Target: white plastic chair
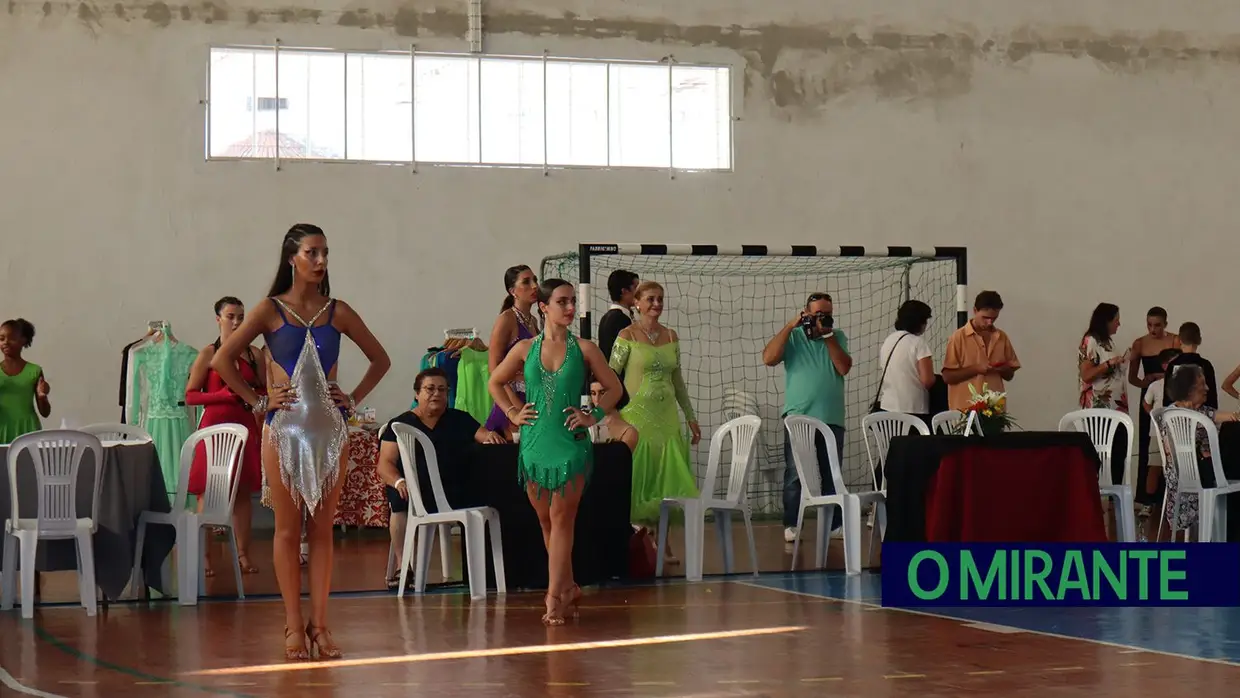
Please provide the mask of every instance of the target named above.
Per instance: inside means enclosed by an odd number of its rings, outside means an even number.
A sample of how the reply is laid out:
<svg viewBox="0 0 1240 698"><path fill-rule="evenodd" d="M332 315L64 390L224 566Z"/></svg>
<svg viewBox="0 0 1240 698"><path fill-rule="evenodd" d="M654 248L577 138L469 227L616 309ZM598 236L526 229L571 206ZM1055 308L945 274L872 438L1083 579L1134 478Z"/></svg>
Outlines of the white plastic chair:
<svg viewBox="0 0 1240 698"><path fill-rule="evenodd" d="M947 410L934 415L931 420L931 425L930 429L933 434L951 434L953 425L957 424L964 416L962 412L958 410Z"/></svg>
<svg viewBox="0 0 1240 698"><path fill-rule="evenodd" d="M899 412L879 412L868 414L863 417L861 424L863 431L863 439L872 475L876 476L879 466L885 465L889 446L892 438L913 433L929 437L931 432L925 423L915 415ZM874 490L885 492L885 487L880 488L877 479L874 480ZM874 448L871 450L871 438L874 442Z"/></svg>
<svg viewBox="0 0 1240 698"><path fill-rule="evenodd" d="M752 451L762 421L757 415L747 415L730 420L716 430L711 439L707 470L700 496L696 498L664 498L660 505L657 545L656 577L662 576L670 513L675 508L683 508L685 516L686 577L687 581L701 581L703 574L704 539L705 518L708 511L715 511L714 519L724 560L724 573L731 574L733 570L732 512L738 512L742 515L746 529L750 561L754 577L758 576L755 539L747 496L748 475L752 461ZM724 498L715 497L724 440L730 437L732 447L731 466Z"/></svg>
<svg viewBox="0 0 1240 698"><path fill-rule="evenodd" d="M1131 484L1132 474L1128 465L1132 460L1133 444L1136 434L1132 420L1127 414L1111 409L1090 408L1073 411L1061 417L1058 431L1079 431L1088 435L1101 461L1099 473L1099 489L1103 498L1114 500L1120 529L1118 538L1124 542L1136 542L1135 506L1133 490ZM1119 485L1113 484L1112 458L1118 429L1121 425L1125 428L1128 439L1123 480Z"/></svg>
<svg viewBox="0 0 1240 698"><path fill-rule="evenodd" d="M94 435L102 442L115 441L152 441L150 434L139 426L116 423L98 423L82 427L80 431Z"/></svg>
<svg viewBox="0 0 1240 698"><path fill-rule="evenodd" d="M239 599L245 598L232 515L239 484L238 472L249 430L241 424L224 424L196 430L183 445L180 454L180 470L177 494L173 501L174 510L168 513L145 511L139 516L132 580L136 592L140 587L141 564L147 524L174 526L176 533L178 593L180 605L195 605L206 585L203 555L206 548L208 531L215 528L227 528L229 536L229 543ZM189 478L198 443L205 444L206 486L201 497L203 504L201 513L184 508L188 497Z"/></svg>
<svg viewBox="0 0 1240 698"><path fill-rule="evenodd" d="M887 523L884 492L872 491L854 494L848 492L842 475L833 432L826 424L812 417L789 415L784 420L792 450L795 466L802 485L791 568L795 570L803 521L806 511L818 508L817 524L818 532L814 566L821 569L825 565L829 531L834 520L836 506L841 510L846 570L851 576L861 572L860 546L861 527L860 512L863 505L873 503L880 524L872 530L869 553L873 554L874 537L884 535ZM830 471L836 494L822 495L821 465L818 461L815 444L815 435L820 435L825 439Z"/></svg>
<svg viewBox="0 0 1240 698"><path fill-rule="evenodd" d="M89 617L97 614L97 592L93 551L93 535L97 529L104 451L100 440L92 435L72 430L47 430L21 436L10 444L6 455L12 509L5 526L0 603L0 610L11 610L15 596L18 546L21 554L20 562L22 618L33 618L37 540L74 539L77 551L79 594ZM35 518L23 518L19 510L18 463L22 453L28 453L35 470L38 496ZM89 451L94 453L94 473L90 512L87 517L79 517L76 508L79 469L84 455Z"/></svg>
<svg viewBox="0 0 1240 698"><path fill-rule="evenodd" d="M451 525L444 523L435 528L428 529L428 534L433 540L437 529L441 540L440 550L441 572L443 579L448 579L451 573L450 547L451 543ZM393 539L389 546L389 553L385 575L385 579L391 579L394 574L403 542ZM391 421L379 430L378 437L381 441L383 434L391 427Z"/></svg>
<svg viewBox="0 0 1240 698"><path fill-rule="evenodd" d="M1223 471L1220 454L1218 431L1214 422L1196 410L1172 407L1164 410L1160 416L1171 442L1173 461L1169 466L1177 468L1178 482L1177 496L1172 506L1173 520L1184 500L1184 494L1196 494L1199 502L1198 542L1213 542L1216 534L1220 534L1225 541L1227 513L1225 495L1240 491L1240 481L1228 481ZM1197 457L1196 439L1197 429L1204 429L1207 436L1216 486L1207 488L1202 485ZM1164 515L1160 521L1159 534L1166 519ZM1172 526L1173 538L1178 529Z"/></svg>
<svg viewBox="0 0 1240 698"><path fill-rule="evenodd" d="M414 544L419 529L446 523L459 523L464 529L465 566L468 571L471 599L480 600L486 598L485 538L488 525L491 533L491 550L498 594L506 594L506 580L504 567L501 526L498 512L492 507L477 507L453 509L444 494L436 451L433 443L425 433L409 425L396 423L389 426L396 435L409 494L408 520L402 554L398 596L403 596L408 579L409 561L414 552ZM415 591L421 593L425 591L433 534L422 535L416 552ZM419 446L424 452L432 493L437 506L437 513L429 513L425 505L417 474L415 454Z"/></svg>

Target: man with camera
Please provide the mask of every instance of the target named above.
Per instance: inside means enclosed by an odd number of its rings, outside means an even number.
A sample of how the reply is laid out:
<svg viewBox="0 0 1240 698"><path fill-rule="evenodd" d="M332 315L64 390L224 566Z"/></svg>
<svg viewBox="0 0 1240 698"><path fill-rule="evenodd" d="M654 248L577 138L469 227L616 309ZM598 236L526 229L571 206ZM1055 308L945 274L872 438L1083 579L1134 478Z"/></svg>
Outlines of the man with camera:
<svg viewBox="0 0 1240 698"><path fill-rule="evenodd" d="M819 292L810 295L802 312L788 323L764 348L762 358L767 366L785 365L785 408L782 416L799 415L813 417L827 424L834 435L836 456L840 459L844 442L846 409L844 376L850 371L852 364L845 333L834 325L832 297L828 294ZM801 490L790 443L785 435L785 466L783 496L785 540L791 543L795 538ZM824 438L820 434L815 443L824 495L834 494L834 483L829 471L829 459ZM836 528L841 523L837 517Z"/></svg>

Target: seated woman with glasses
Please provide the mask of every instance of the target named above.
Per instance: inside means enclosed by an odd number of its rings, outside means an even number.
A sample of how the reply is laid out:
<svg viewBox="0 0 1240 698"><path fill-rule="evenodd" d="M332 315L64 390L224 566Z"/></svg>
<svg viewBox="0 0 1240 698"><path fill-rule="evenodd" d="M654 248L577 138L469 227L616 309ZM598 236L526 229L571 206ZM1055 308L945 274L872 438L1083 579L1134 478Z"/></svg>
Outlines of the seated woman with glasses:
<svg viewBox="0 0 1240 698"><path fill-rule="evenodd" d="M381 433L377 472L384 483L391 514L389 529L391 540L403 545L407 521L409 489L405 476L406 467L401 456L392 424L404 424L425 432L434 446L445 495L449 502L459 507L462 489L466 481L464 465L474 444L495 444L506 443L502 436L483 427L467 412L447 407L448 384L446 372L433 366L417 374L414 382L417 404L414 408L394 418L385 425ZM423 450L419 447L416 451L416 474L424 505L429 513L437 513L437 507L431 488L430 475ZM390 589L398 584L399 575L387 580Z"/></svg>
<svg viewBox="0 0 1240 698"><path fill-rule="evenodd" d="M603 420L590 429L595 443L606 443L619 442L623 443L632 451L636 449L639 438L638 430L620 417L620 411L628 402L627 395L622 394L621 398L610 411L606 411ZM600 382L595 380L590 383L590 401L593 406L600 406L600 398L607 393L606 387Z"/></svg>

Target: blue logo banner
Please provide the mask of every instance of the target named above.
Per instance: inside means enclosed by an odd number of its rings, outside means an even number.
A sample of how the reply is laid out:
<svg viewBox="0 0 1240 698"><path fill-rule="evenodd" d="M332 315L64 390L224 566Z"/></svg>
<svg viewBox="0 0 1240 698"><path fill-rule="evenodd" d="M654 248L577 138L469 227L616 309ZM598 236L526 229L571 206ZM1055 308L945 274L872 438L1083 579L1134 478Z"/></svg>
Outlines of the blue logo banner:
<svg viewBox="0 0 1240 698"><path fill-rule="evenodd" d="M1240 606L1240 544L1227 543L1183 544L1137 544L1115 543L1093 544L930 544L893 542L882 545L882 605L890 607L1048 606L1176 606L1195 607Z"/></svg>

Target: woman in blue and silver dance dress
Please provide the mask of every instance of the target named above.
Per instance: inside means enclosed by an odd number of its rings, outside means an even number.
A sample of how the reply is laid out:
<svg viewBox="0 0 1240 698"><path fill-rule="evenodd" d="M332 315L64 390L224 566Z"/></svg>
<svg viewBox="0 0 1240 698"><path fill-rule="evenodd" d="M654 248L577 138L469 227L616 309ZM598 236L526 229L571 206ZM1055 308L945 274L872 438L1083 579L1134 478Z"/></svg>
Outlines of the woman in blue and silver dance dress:
<svg viewBox="0 0 1240 698"><path fill-rule="evenodd" d="M326 614L332 571L333 538L332 527L348 460L346 414L372 391L390 367L390 358L357 313L344 302L331 298L327 271L328 249L325 233L315 225L297 224L284 237L278 270L267 299L260 302L215 354L211 365L226 383L259 414L266 414L262 448L263 468L270 490L275 523L273 563L286 611L285 652L287 659L308 659L315 650L320 658L337 658L343 655L328 631ZM264 335L269 357L267 395L259 396L241 377L235 366L241 354L260 334ZM371 363L361 381L351 393L342 392L335 381L342 334L354 341ZM300 533L305 515L309 550L310 622L302 622L299 554Z"/></svg>

